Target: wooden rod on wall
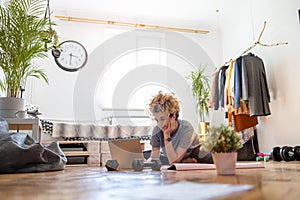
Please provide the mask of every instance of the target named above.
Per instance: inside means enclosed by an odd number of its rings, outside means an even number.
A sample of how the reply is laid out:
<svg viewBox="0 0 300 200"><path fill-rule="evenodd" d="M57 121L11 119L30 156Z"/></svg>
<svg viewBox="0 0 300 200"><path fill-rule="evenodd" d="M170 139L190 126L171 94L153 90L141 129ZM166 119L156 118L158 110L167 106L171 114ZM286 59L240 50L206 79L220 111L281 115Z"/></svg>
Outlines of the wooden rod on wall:
<svg viewBox="0 0 300 200"><path fill-rule="evenodd" d="M162 26L153 25L143 24L138 24L126 22L121 22L105 20L96 19L82 18L67 16L55 16L55 18L57 18L61 20L79 22L96 23L112 25L123 26L139 28L159 29L161 29L173 31L186 32L193 33L206 34L210 32L206 30L192 29L181 28Z"/></svg>

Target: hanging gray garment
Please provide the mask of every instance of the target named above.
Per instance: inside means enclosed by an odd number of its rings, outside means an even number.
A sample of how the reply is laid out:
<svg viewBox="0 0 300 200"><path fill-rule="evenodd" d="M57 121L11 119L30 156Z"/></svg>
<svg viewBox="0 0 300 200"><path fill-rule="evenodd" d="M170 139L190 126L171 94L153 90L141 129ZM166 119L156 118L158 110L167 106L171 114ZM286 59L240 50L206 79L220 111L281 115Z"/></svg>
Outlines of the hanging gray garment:
<svg viewBox="0 0 300 200"><path fill-rule="evenodd" d="M25 133L9 133L5 128L5 126L7 130L7 122L0 118L0 173L11 173L34 172L55 171L64 169L67 161L66 157L60 148L57 141L55 141L50 144L46 146L42 146L41 144L36 142L32 137Z"/></svg>
<svg viewBox="0 0 300 200"><path fill-rule="evenodd" d="M250 105L250 116L266 116L271 114L269 105L270 101L270 96L264 64L261 58L257 56L250 54L252 55L247 55L243 56L242 62L244 73L248 80L248 84L243 86L242 93L243 100L248 100ZM242 80L243 83L246 82Z"/></svg>

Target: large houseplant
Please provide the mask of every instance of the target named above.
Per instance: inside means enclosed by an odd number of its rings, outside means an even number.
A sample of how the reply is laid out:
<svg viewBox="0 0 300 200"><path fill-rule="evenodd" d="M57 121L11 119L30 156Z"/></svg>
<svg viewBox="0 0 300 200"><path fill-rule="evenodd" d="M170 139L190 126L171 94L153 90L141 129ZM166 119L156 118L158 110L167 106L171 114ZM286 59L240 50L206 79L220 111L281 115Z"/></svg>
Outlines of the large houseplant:
<svg viewBox="0 0 300 200"><path fill-rule="evenodd" d="M213 126L209 128L208 133L204 139L202 144L200 148L202 151L211 152L213 153L213 160L216 166L217 172L219 174L227 175L231 174L235 174L235 164L237 160L237 150L242 147L241 137L240 133L236 132L233 127L227 125L223 125L217 126Z"/></svg>
<svg viewBox="0 0 300 200"><path fill-rule="evenodd" d="M40 78L47 83L49 82L44 70L40 66L36 64L35 59L46 58L48 55L47 50L53 46L47 44L52 42L56 44L57 40L52 40L52 38L57 38L56 33L51 27L52 24L50 20L50 12L47 16L47 8L49 8L49 0L1 0L0 17L0 68L2 71L2 76L0 80L0 90L5 93L5 97L13 98L7 101L11 102L18 98L22 97L22 89L24 89L27 78L30 77Z"/></svg>
<svg viewBox="0 0 300 200"><path fill-rule="evenodd" d="M199 115L199 132L203 134L204 134L208 131L207 130L209 123L205 121L205 115L209 115L209 109L208 104L210 92L209 78L205 73L205 68L201 67L194 71L191 71L187 78L192 81L191 87L192 91L192 93L196 101L196 108Z"/></svg>

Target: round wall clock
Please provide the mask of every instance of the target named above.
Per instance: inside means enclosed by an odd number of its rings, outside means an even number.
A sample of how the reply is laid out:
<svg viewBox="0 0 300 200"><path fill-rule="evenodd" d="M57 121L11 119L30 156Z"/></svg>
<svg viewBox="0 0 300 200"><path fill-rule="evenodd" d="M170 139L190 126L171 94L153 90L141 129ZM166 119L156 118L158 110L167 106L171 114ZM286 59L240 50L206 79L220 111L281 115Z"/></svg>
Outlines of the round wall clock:
<svg viewBox="0 0 300 200"><path fill-rule="evenodd" d="M57 49L53 49L52 52L53 55L56 63L60 68L67 71L72 72L76 71L80 69L86 64L88 56L85 48L83 45L76 41L71 40L67 40L59 44L59 45Z"/></svg>

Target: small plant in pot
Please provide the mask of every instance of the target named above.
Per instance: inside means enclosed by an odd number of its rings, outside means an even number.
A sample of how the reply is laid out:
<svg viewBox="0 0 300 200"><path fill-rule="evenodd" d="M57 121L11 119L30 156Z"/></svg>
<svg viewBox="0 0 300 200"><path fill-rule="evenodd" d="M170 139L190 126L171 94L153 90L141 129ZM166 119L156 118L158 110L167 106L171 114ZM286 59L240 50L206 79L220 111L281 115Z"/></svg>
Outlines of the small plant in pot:
<svg viewBox="0 0 300 200"><path fill-rule="evenodd" d="M208 133L205 138L200 148L203 151L212 152L214 162L216 166L217 172L219 174L226 175L230 175L235 174L235 164L237 160L237 150L242 147L241 137L240 133L236 132L233 127L227 125L223 125L217 126L213 126L209 128Z"/></svg>
<svg viewBox="0 0 300 200"><path fill-rule="evenodd" d="M57 36L55 31L51 27L51 25L55 25L50 21L50 14L46 16L45 12L46 8L49 8L49 0L6 0L1 1L0 16L0 67L1 71L0 87L1 91L5 93L5 97L0 98L0 108L2 111L2 117L12 117L12 112L16 110L25 109L25 102L22 96L26 81L30 77L40 78L48 84L48 79L43 69L34 62L37 59L47 58L48 54L47 52L53 45L57 44ZM5 107L7 102L12 105ZM4 111L9 111L5 115ZM22 105L15 105L19 103Z"/></svg>
<svg viewBox="0 0 300 200"><path fill-rule="evenodd" d="M209 109L208 105L209 97L210 92L209 77L205 75L205 68L201 67L194 71L191 71L187 78L188 79L192 81L191 87L192 91L192 93L196 101L196 108L199 115L199 121L198 127L199 133L205 135L207 131L209 124L208 122L205 122L205 115L209 115Z"/></svg>

